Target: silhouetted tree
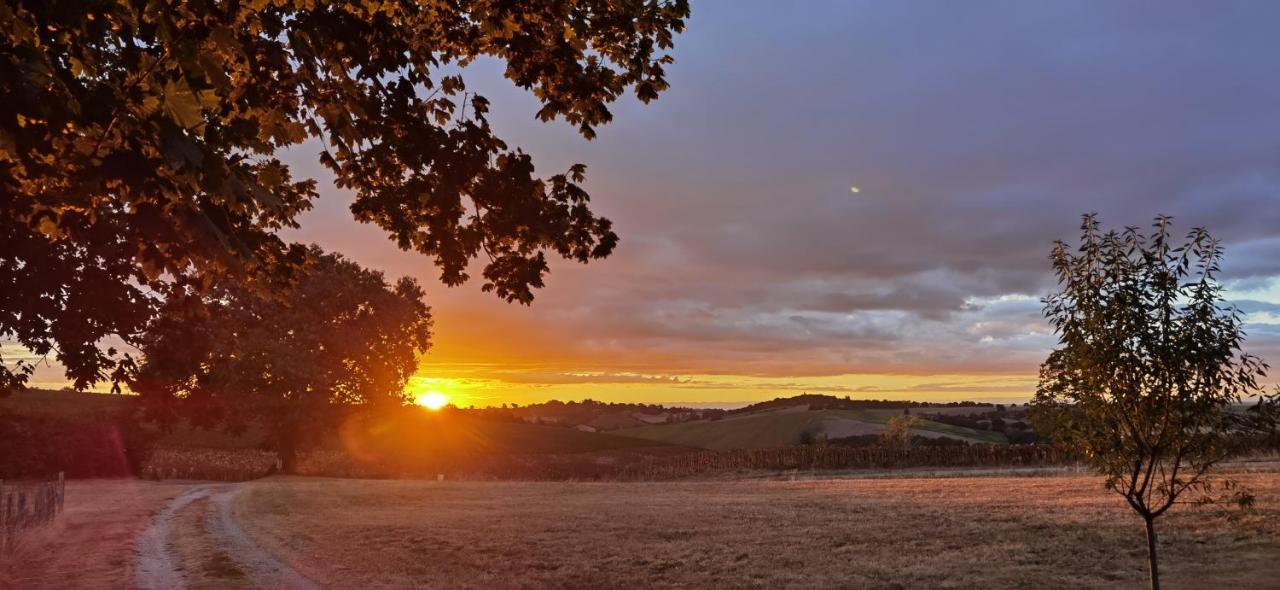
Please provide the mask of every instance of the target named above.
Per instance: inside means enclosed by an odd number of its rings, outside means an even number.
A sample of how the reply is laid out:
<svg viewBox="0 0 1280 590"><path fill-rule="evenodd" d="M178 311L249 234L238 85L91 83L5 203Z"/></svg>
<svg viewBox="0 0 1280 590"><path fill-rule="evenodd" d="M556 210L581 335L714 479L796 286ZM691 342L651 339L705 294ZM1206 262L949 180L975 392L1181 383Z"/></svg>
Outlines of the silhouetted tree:
<svg viewBox="0 0 1280 590"><path fill-rule="evenodd" d="M562 117L588 139L613 117L608 105L629 90L646 103L668 88L664 68L673 61L667 53L690 12L687 0L524 0L517 2L315 1L191 2L96 0L13 0L0 7L0 336L15 339L38 355L56 354L77 386L126 378L132 359L97 345L110 335L135 343L169 290L236 281L249 284L299 269L306 255L279 237L318 196L314 179L297 179L276 154L289 146L312 145L338 186L353 193L355 219L383 227L399 247L432 257L447 285L462 284L472 259L483 258L483 290L527 304L549 271L548 254L585 262L609 255L618 241L609 221L593 214L581 186L586 168L575 163L565 173L539 177L530 156L495 136L488 122L489 100L468 90L460 72L477 59L492 58L504 64L506 77L542 102L536 116L544 122ZM0 364L0 391L24 385L33 364L18 360L16 368Z"/></svg>
<svg viewBox="0 0 1280 590"><path fill-rule="evenodd" d="M1081 455L1106 478L1106 486L1122 495L1145 522L1152 589L1160 587L1155 520L1188 491L1200 492L1209 501L1216 491L1227 490L1243 505L1252 498L1229 481L1215 485L1208 477L1210 468L1233 452L1233 440L1248 432L1274 429L1277 421L1277 396L1263 393L1258 383L1267 366L1255 357L1240 352L1244 339L1242 314L1225 305L1217 275L1223 250L1204 229L1192 229L1185 244L1172 244L1169 218L1158 218L1149 236L1134 228L1103 234L1094 215L1084 216L1081 243L1075 251L1059 241L1050 256L1061 290L1045 298L1045 313L1058 335L1059 345L1043 364L1032 415L1036 428ZM1259 401L1246 411L1236 406L1256 396Z"/></svg>
<svg viewBox="0 0 1280 590"><path fill-rule="evenodd" d="M380 272L366 270L336 254L326 254L312 246L296 278L277 296L268 297L237 282L216 286L209 294L195 293L170 300L147 334L142 349L146 359L131 387L140 394L151 415L166 421L182 417L204 426L222 424L234 430L255 422L263 425L287 472L293 472L299 444L315 431L327 429L323 419L334 404L401 404L405 385L416 369L418 356L429 347L431 320L421 289L412 279L403 278L391 287Z"/></svg>

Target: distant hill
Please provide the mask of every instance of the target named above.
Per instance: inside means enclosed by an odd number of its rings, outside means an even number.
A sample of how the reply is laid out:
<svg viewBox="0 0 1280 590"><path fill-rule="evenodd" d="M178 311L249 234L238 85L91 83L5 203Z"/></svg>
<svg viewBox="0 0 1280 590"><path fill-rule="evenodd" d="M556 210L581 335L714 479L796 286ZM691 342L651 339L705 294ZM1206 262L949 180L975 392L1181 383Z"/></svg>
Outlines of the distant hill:
<svg viewBox="0 0 1280 590"><path fill-rule="evenodd" d="M781 397L735 409L664 406L656 404L614 403L591 400L562 402L557 400L520 406L515 405L477 409L469 408L462 411L487 420L520 422L581 428L602 431L610 431L712 420L733 416L800 407L812 410L880 410L927 409L940 412L979 413L989 411L994 404L968 401L941 403L900 400L870 400L819 394L804 394L788 397Z"/></svg>
<svg viewBox="0 0 1280 590"><path fill-rule="evenodd" d="M943 402L924 402L905 400L889 400L855 399L848 396L841 397L825 394L806 394L776 398L772 400L757 403L729 411L733 414L750 413L802 406L812 410L899 410L917 408L972 408L976 411L980 408L991 408L995 404L969 401Z"/></svg>
<svg viewBox="0 0 1280 590"><path fill-rule="evenodd" d="M902 413L901 409L846 410L842 409L811 409L804 404L790 405L774 404L766 408L736 413L721 419L666 425L658 425L620 430L616 434L631 437L715 450L738 448L766 448L801 444L806 432L812 438L828 437L832 439L864 435L876 435L883 432L889 419ZM968 442L1005 443L1004 434L926 420L915 432L918 436L954 438Z"/></svg>
<svg viewBox="0 0 1280 590"><path fill-rule="evenodd" d="M359 409L336 410L332 433L317 441L322 447L336 449L355 446L420 453L575 453L671 445L709 449L756 448L796 445L805 439L832 439L880 434L891 417L905 411L927 419L916 434L926 437L947 436L970 442L1007 442L1004 434L989 429L994 405L971 402L933 403L887 400L859 400L816 393L769 400L733 410L666 407L654 404L608 403L588 400L481 409L457 409L433 414L415 406L375 418L361 415ZM31 390L0 398L0 420L9 415L54 419L114 421L132 415L137 397L63 391ZM261 431L251 428L239 435L179 425L166 433L154 433L161 447L258 448L264 443Z"/></svg>

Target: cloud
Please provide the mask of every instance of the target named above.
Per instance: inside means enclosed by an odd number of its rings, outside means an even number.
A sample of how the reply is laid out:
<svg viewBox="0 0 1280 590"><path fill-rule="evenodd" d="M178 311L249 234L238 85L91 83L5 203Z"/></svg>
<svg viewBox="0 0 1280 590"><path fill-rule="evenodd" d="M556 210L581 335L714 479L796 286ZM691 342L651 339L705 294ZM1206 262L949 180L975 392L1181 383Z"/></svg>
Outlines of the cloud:
<svg viewBox="0 0 1280 590"><path fill-rule="evenodd" d="M588 372L571 373L532 371L499 371L488 373L492 377L511 384L547 385L576 384L647 384L686 385L693 384L694 380L684 377L672 375L652 375L632 373Z"/></svg>
<svg viewBox="0 0 1280 590"><path fill-rule="evenodd" d="M535 122L536 101L500 78L500 68L481 62L468 83L492 100L494 126L512 143L531 151L540 170L556 172L575 160L587 163L594 206L615 220L623 241L614 257L585 267L560 261L531 309L499 303L472 286L431 289L439 334L433 359L454 364L475 360L511 366L506 378L542 383L628 382L694 390L705 385L681 376L700 374L788 377L886 372L909 374L1012 373L1031 375L1055 341L1040 315L1039 298L1054 287L1047 258L1053 239L1075 239L1080 214L1096 210L1108 226L1147 225L1156 214L1173 215L1178 232L1204 224L1228 247L1223 276L1241 290L1260 290L1280 276L1280 90L1273 26L1280 17L1280 3L1226 3L1208 12L1197 2L1164 2L1157 18L1137 4L1107 3L1081 10L1072 4L982 2L961 4L833 3L780 12L770 3L713 3L697 7L689 31L678 40L671 91L649 107L621 101L614 121L589 145L564 125ZM298 235L349 252L358 260L432 282L435 273L422 258L398 252L374 229L341 230L348 198L331 188ZM1268 323L1250 330L1249 349L1280 354L1280 338ZM1239 302L1250 313L1274 313L1280 293Z"/></svg>

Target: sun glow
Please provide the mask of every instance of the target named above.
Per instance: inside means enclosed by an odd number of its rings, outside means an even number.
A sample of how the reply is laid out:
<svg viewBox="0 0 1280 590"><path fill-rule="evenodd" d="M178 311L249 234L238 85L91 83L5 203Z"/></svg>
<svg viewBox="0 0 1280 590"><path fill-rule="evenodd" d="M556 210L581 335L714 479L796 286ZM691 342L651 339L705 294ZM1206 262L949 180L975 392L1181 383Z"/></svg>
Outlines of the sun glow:
<svg viewBox="0 0 1280 590"><path fill-rule="evenodd" d="M418 405L434 411L442 408L448 404L449 400L447 396L441 392L432 390L417 394L415 397L415 403Z"/></svg>

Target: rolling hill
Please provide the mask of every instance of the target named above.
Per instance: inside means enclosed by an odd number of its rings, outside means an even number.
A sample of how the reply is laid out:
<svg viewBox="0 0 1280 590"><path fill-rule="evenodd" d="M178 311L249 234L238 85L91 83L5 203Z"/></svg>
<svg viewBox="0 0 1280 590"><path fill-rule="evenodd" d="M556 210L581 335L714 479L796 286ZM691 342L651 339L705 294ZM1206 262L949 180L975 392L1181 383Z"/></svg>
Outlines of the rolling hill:
<svg viewBox="0 0 1280 590"><path fill-rule="evenodd" d="M889 418L901 414L901 410L858 410L830 409L812 410L806 405L796 405L756 412L732 415L722 419L649 426L613 431L617 435L715 450L738 448L763 448L795 445L800 443L802 434L806 432L816 436L825 434L829 438L883 433ZM925 420L915 433L920 436L957 438L968 442L995 443L1007 442L999 432L983 431Z"/></svg>
<svg viewBox="0 0 1280 590"><path fill-rule="evenodd" d="M799 445L803 433L832 439L882 433L889 419L902 413L904 402L849 400L816 394L774 400L727 412L720 410L708 413L712 417L649 425L636 418L638 408L622 404L578 403L551 403L532 406L526 410L547 414L541 418L559 424L551 426L525 422L513 414L508 420L490 419L487 411L461 410L436 413L408 406L390 415L370 416L358 413L336 416L337 433L321 436L320 447L332 449L376 449L417 454L494 453L559 454L676 446L708 449L759 448ZM0 414L78 420L127 420L136 397L60 391L30 391L0 398ZM160 447L260 448L265 436L257 429L234 435L218 430L206 430L179 425L156 440ZM915 434L926 437L949 437L972 442L1007 442L1002 433L925 420ZM625 418L634 426L602 432L586 432L569 427L575 418L591 419L598 427L604 419ZM921 415L948 408L911 403L910 412ZM643 406L644 411L662 410L659 406Z"/></svg>

